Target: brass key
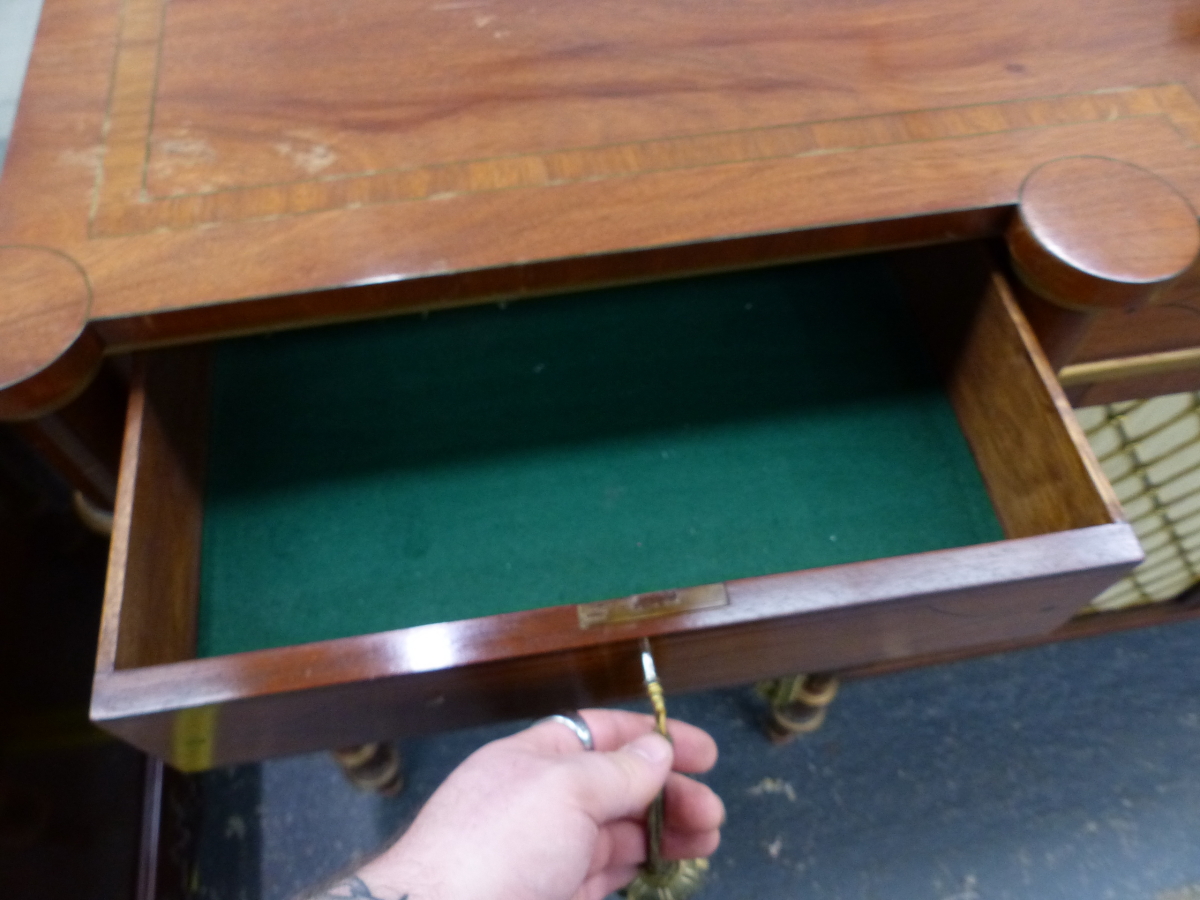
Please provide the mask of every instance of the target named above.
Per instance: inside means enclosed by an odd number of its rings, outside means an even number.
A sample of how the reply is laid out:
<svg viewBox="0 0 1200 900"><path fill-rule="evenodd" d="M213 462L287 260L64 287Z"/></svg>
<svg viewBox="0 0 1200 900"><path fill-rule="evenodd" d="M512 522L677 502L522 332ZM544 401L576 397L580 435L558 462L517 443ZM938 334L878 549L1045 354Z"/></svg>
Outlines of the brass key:
<svg viewBox="0 0 1200 900"><path fill-rule="evenodd" d="M628 900L686 900L702 887L708 864L707 859L667 860L662 859L661 846L664 824L664 795L661 790L650 806L647 815L647 859L636 879L621 892ZM649 642L643 637L641 644L641 659L646 690L655 715L655 729L670 741L667 729L667 713L663 689L659 681Z"/></svg>

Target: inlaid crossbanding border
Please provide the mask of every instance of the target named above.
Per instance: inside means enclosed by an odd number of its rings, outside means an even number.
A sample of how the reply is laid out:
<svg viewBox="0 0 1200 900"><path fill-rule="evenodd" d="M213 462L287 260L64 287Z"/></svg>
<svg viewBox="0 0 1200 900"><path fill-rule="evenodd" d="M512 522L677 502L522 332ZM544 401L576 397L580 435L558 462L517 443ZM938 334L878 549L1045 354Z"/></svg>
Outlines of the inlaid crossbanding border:
<svg viewBox="0 0 1200 900"><path fill-rule="evenodd" d="M113 237L163 229L179 229L388 203L438 200L446 197L523 188L536 188L759 161L782 160L903 145L1152 117L1165 118L1180 133L1182 145L1200 145L1200 106L1184 85L1171 84L788 124L483 159L470 159L425 166L391 168L281 182L159 195L149 188L155 97L164 36L166 0L125 0L106 120L104 155L90 222L91 237Z"/></svg>

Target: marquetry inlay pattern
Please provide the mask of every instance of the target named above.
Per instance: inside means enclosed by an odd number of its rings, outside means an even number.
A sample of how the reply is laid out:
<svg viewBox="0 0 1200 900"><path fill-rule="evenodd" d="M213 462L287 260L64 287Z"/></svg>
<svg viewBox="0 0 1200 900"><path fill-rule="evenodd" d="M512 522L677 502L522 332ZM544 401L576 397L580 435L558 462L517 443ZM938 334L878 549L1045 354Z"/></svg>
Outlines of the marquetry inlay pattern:
<svg viewBox="0 0 1200 900"><path fill-rule="evenodd" d="M187 229L210 224L274 218L382 204L435 200L468 194L548 187L682 170L845 153L920 143L978 139L997 134L1103 125L1109 127L1132 120L1161 119L1184 147L1200 144L1200 107L1185 87L1173 84L787 124L599 146L567 147L550 151L480 159L464 159L409 167L404 165L261 184L215 186L211 191L171 188L171 177L152 177L155 157L169 141L155 133L155 101L163 49L165 0L127 0L121 26L108 110L101 176L92 208L92 237L120 236L162 229ZM1079 152L1087 152L1087 134L1079 134ZM206 152L202 141L196 141L195 153ZM1129 132L1130 147L1136 146L1135 133Z"/></svg>

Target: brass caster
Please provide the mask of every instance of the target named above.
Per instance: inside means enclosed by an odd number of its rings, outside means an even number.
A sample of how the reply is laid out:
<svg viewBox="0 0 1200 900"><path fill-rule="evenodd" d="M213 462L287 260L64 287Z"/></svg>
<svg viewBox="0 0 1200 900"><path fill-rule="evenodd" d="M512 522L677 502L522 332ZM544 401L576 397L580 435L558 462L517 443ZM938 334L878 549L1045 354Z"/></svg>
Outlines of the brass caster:
<svg viewBox="0 0 1200 900"><path fill-rule="evenodd" d="M365 744L333 751L333 756L349 782L358 789L386 796L396 796L404 788L404 776L400 754L394 744L387 742Z"/></svg>
<svg viewBox="0 0 1200 900"><path fill-rule="evenodd" d="M766 729L768 738L775 744L783 744L791 741L798 735L814 732L823 724L828 706L836 695L838 687L837 677L827 674L813 673L785 677L762 682L758 686L758 692L769 702L769 714Z"/></svg>
<svg viewBox="0 0 1200 900"><path fill-rule="evenodd" d="M777 710L772 710L766 724L767 737L773 745L783 745L789 743L799 736L817 731L824 722L826 715L825 708L806 709L799 715L789 715Z"/></svg>
<svg viewBox="0 0 1200 900"><path fill-rule="evenodd" d="M685 900L695 894L703 885L708 866L708 860L702 858L668 862L663 865L660 871L654 872L644 870L624 889L619 893L628 900Z"/></svg>

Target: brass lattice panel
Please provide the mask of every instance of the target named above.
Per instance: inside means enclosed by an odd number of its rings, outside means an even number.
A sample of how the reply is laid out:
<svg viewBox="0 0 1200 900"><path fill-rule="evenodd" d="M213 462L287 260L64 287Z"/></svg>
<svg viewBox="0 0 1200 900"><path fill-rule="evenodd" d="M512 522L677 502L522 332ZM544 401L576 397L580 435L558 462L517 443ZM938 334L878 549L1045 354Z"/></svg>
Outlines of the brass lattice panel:
<svg viewBox="0 0 1200 900"><path fill-rule="evenodd" d="M1092 610L1111 610L1171 599L1200 579L1200 391L1085 408L1076 413L1146 552L1146 560L1128 576L1092 602Z"/></svg>

